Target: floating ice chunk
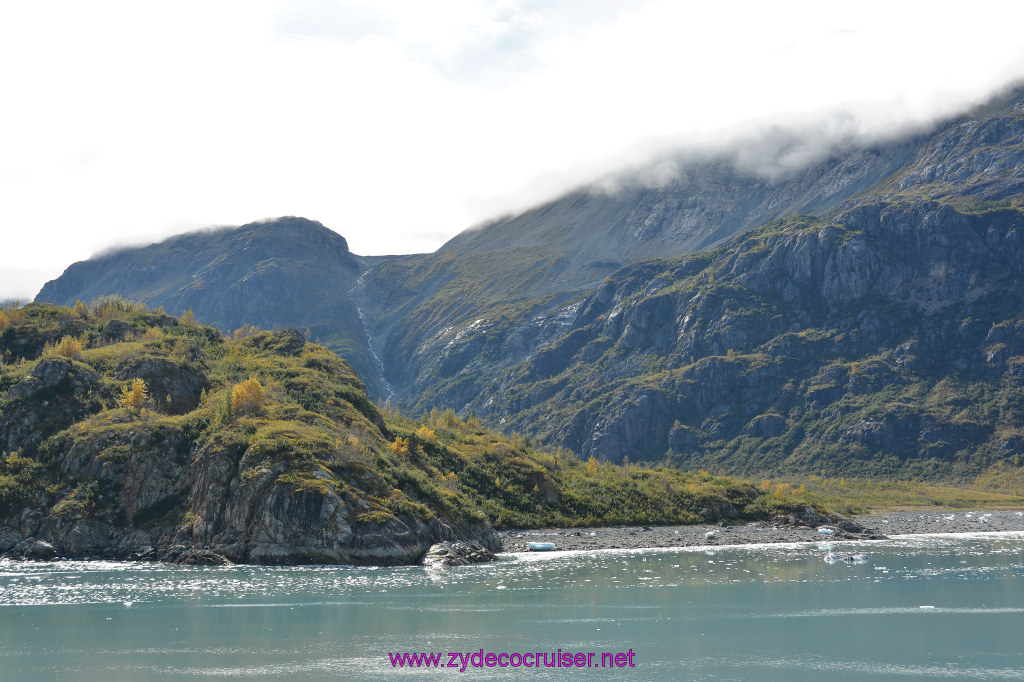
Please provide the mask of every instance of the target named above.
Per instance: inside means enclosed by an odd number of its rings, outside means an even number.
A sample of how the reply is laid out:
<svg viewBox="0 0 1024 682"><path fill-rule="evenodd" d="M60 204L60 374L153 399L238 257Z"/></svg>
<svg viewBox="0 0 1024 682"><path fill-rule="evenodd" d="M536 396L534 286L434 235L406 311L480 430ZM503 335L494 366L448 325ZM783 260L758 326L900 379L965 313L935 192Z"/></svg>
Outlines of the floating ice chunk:
<svg viewBox="0 0 1024 682"><path fill-rule="evenodd" d="M931 605L920 605L919 608L922 609L928 610L935 609L935 606Z"/></svg>
<svg viewBox="0 0 1024 682"><path fill-rule="evenodd" d="M833 534L833 530L828 528L818 528L818 532L821 534L829 535Z"/></svg>

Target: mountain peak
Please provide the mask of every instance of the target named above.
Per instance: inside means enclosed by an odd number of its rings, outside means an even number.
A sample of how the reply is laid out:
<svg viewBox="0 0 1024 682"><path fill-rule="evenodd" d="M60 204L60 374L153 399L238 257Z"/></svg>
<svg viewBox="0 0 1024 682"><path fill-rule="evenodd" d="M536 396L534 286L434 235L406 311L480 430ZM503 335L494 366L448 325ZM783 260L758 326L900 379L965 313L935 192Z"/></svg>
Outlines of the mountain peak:
<svg viewBox="0 0 1024 682"><path fill-rule="evenodd" d="M331 247L334 252L349 253L347 241L343 236L328 228L318 221L296 216L283 216L281 217L251 222L237 228L234 232L237 236L251 237L256 236L260 238L283 242L291 241L303 247L313 246L317 248Z"/></svg>
<svg viewBox="0 0 1024 682"><path fill-rule="evenodd" d="M47 283L36 297L37 301L72 305L77 298L86 301L113 293L179 314L190 308L198 320L228 331L251 324L268 330L282 325L309 331L310 336L335 349L345 349L347 358L365 378L375 375L358 309L347 297L365 268L362 259L350 252L345 238L316 221L294 215L252 222L238 227L192 232L143 247L120 249L72 265L57 279Z"/></svg>

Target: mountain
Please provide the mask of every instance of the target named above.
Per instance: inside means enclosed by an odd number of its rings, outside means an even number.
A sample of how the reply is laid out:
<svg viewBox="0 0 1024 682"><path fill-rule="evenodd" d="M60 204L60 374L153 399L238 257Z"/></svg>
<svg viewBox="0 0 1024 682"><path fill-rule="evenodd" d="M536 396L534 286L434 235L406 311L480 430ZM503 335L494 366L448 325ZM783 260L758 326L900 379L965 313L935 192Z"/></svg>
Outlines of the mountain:
<svg viewBox="0 0 1024 682"><path fill-rule="evenodd" d="M585 296L566 302L509 332L506 320L487 317L448 332L450 340L434 357L458 359L429 375L419 396L469 409L507 428L611 461L666 458L683 466L762 474L810 472L971 480L997 461L1021 461L1019 366L1022 362L1021 235L1024 180L1024 103L1018 92L948 125L917 144L904 165L869 189L819 215L786 217L742 234L714 250L679 257L640 260L615 272Z"/></svg>
<svg viewBox="0 0 1024 682"><path fill-rule="evenodd" d="M125 248L71 265L59 278L45 284L35 300L73 306L76 300L90 301L99 296L116 294L179 314L191 308L198 320L228 332L250 324L265 329L287 326L309 331L309 336L343 355L368 382L374 395L382 392L375 382L378 372L371 357L359 311L347 295L366 268L363 259L351 253L344 238L315 221L291 217L228 228L186 234L140 248Z"/></svg>
<svg viewBox="0 0 1024 682"><path fill-rule="evenodd" d="M458 235L433 254L390 260L370 269L359 292L385 373L399 400L417 409L437 401L463 407L476 401L467 391L467 371L491 375L527 358L548 340L562 332L577 303L606 277L627 264L648 258L674 256L701 250L772 219L797 213L822 213L900 169L923 143L918 137L892 144L860 149L826 159L800 174L782 173L767 179L743 168L729 155L679 160L676 175L656 188L625 178L615 191L598 188L583 189L517 216L502 219Z"/></svg>
<svg viewBox="0 0 1024 682"><path fill-rule="evenodd" d="M805 495L776 496L749 481L669 470L630 469L587 463L558 450L538 451L521 437L507 439L451 412L435 410L420 422L375 408L349 364L293 329L249 333L228 341L216 330L126 301L101 298L92 306L64 307L40 303L0 311L0 484L0 555L44 559L58 556L172 560L187 563L416 563L437 542L458 542L493 551L502 544L492 527L613 524L690 523L726 517L756 519L783 512L802 513L814 502Z"/></svg>
<svg viewBox="0 0 1024 682"><path fill-rule="evenodd" d="M464 233L433 254L359 258L339 285L320 287L360 320L344 336L354 360L375 393L417 414L438 405L482 416L488 423L603 460L657 460L750 473L819 472L970 480L997 462L1020 462L1018 367L1021 363L1020 234L1024 176L1024 91L1016 90L925 134L892 143L842 150L809 168L765 177L746 170L736 155L680 160L675 175L653 188L624 181L615 193L594 187ZM89 298L88 289L68 273L93 268L92 282L107 277L114 264L100 259L76 265L40 293L39 300ZM103 293L145 293L133 274L138 267L125 259L124 281ZM238 272L204 293L216 299Z"/></svg>

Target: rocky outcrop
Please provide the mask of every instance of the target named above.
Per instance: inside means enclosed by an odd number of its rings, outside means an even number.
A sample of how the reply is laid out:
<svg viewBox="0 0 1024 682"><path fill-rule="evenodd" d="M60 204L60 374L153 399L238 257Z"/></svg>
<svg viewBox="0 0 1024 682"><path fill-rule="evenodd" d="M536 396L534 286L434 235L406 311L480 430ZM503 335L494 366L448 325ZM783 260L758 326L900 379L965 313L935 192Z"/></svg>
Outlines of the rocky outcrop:
<svg viewBox="0 0 1024 682"><path fill-rule="evenodd" d="M177 362L165 357L142 356L130 358L118 364L113 373L115 378L126 381L132 379L141 378L146 381L150 397L162 410L172 414L184 414L196 408L203 390L209 385L201 368L189 363Z"/></svg>
<svg viewBox="0 0 1024 682"><path fill-rule="evenodd" d="M809 507L787 514L780 514L770 519L766 524L777 527L805 527L826 530L829 539L848 540L872 540L887 539L885 535L874 529L864 527L854 520L835 514L825 514Z"/></svg>
<svg viewBox="0 0 1024 682"><path fill-rule="evenodd" d="M427 520L410 517L364 518L362 505L341 491L324 475L321 489L297 491L279 483L279 472L273 467L252 468L253 454L245 452L235 465L232 453L218 455L201 451L197 456L200 463L194 483L190 545L210 548L237 563L286 564L305 563L404 564L417 562L431 545L441 540L463 540L480 542L497 550L496 537L487 522L466 526L457 526L437 519Z"/></svg>
<svg viewBox="0 0 1024 682"><path fill-rule="evenodd" d="M0 451L13 452L17 450L35 447L50 435L70 425L85 415L100 409L98 402L89 398L99 383L99 375L86 365L58 357L40 360L25 377L8 390L5 397L9 402L0 414Z"/></svg>
<svg viewBox="0 0 1024 682"><path fill-rule="evenodd" d="M496 559L494 552L490 549L476 542L441 542L430 547L423 559L424 565L437 567L444 566L459 566L492 561Z"/></svg>
<svg viewBox="0 0 1024 682"><path fill-rule="evenodd" d="M0 525L0 554L22 558L89 557L163 560L196 565L243 563L285 565L318 563L333 564L406 564L418 562L434 543L453 542L496 552L501 544L489 523L483 520L463 525L435 518L365 514L366 505L325 476L319 489L302 489L287 481L285 464L254 469L255 453L226 449L216 443L190 454L188 438L179 430L132 421L85 434L70 433L57 455L56 463L67 477L93 481L86 490L80 486L50 509L28 506Z"/></svg>

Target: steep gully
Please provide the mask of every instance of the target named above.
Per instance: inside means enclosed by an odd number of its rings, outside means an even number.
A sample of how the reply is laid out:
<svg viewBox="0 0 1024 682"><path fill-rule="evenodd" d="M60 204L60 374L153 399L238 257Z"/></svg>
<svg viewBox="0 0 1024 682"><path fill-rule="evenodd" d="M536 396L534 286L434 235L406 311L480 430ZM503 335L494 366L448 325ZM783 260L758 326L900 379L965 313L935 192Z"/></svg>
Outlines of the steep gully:
<svg viewBox="0 0 1024 682"><path fill-rule="evenodd" d="M377 379L384 390L386 403L391 401L395 394L394 387L385 379L383 363L377 351L378 341L372 332L373 323L368 323L366 315L360 302L365 295L365 278L372 268L368 268L363 271L353 287L346 293L355 306L367 341L367 349L372 360Z"/></svg>

